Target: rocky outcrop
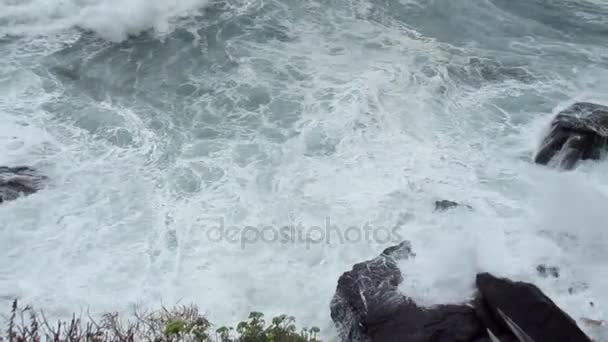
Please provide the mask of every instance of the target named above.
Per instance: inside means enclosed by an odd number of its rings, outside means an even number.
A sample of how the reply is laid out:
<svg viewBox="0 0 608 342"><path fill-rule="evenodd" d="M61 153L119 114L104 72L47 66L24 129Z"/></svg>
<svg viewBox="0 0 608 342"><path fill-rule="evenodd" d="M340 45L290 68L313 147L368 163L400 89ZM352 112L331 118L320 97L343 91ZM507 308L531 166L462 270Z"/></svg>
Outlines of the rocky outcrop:
<svg viewBox="0 0 608 342"><path fill-rule="evenodd" d="M546 165L554 161L560 168L568 170L574 168L580 160L595 160L599 159L602 151L605 147L608 140L608 107L602 105L584 102L578 102L558 113L551 123L551 127L548 134L544 138L534 159L535 163Z"/></svg>
<svg viewBox="0 0 608 342"><path fill-rule="evenodd" d="M497 333L515 332L520 340L531 341L556 341L587 342L591 341L568 314L563 311L535 285L496 277L488 273L481 273L476 276L476 285L480 293L480 300L477 307L484 304L485 308L478 310L487 312L485 323L492 326L492 332ZM493 319L492 323L486 323Z"/></svg>
<svg viewBox="0 0 608 342"><path fill-rule="evenodd" d="M436 341L471 341L484 336L485 331L481 323L476 317L472 307L464 305L443 305L431 308L422 308L398 291L398 286L404 280L397 264L398 260L414 257L409 242L404 242L399 245L386 249L379 257L355 265L351 271L345 273L340 277L335 295L331 303L331 317L337 326L343 341L387 341L409 341L413 342Z"/></svg>
<svg viewBox="0 0 608 342"><path fill-rule="evenodd" d="M14 200L22 196L29 195L38 191L42 188L47 177L41 175L35 170L29 167L0 167L0 203L7 201Z"/></svg>
<svg viewBox="0 0 608 342"><path fill-rule="evenodd" d="M421 307L397 289L400 283L407 280L398 267L398 260L415 257L409 242L404 242L397 246L386 249L379 257L357 264L339 278L335 294L330 306L331 316L339 331L342 341L355 342L456 342L460 341L479 342L545 342L587 342L591 341L569 316L556 305L534 285L496 277L488 273L479 273L476 278L477 294L471 301L459 304Z"/></svg>

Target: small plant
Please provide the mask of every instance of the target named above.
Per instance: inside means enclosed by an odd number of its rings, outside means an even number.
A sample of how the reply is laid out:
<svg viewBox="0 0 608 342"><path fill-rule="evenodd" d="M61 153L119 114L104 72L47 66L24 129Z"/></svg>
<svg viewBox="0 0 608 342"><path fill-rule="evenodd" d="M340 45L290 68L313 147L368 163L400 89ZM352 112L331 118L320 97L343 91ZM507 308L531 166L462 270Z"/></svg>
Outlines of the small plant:
<svg viewBox="0 0 608 342"><path fill-rule="evenodd" d="M236 330L238 335L232 338L233 328L222 327L216 330L219 336L221 342L314 342L321 341L317 339L320 330L316 326L310 329L304 328L298 334L295 322L295 318L291 316L281 315L273 318L271 323L267 328L261 312L251 312L248 321L243 321L238 324Z"/></svg>
<svg viewBox="0 0 608 342"><path fill-rule="evenodd" d="M294 317L282 315L273 318L268 326L261 312L251 312L247 320L239 323L236 328L223 326L215 330L215 334L210 333L211 323L201 314L195 306L185 306L166 308L148 313L135 313L135 321L122 321L117 313L106 313L98 322L89 316L86 322L74 315L70 321L59 321L55 324L50 324L42 312L38 315L30 306L20 309L17 301L14 301L7 319L7 328L0 332L0 342L39 342L43 341L62 342L133 342L137 341L156 342L319 342L318 335L320 331L316 326L310 329L302 328L298 334Z"/></svg>
<svg viewBox="0 0 608 342"><path fill-rule="evenodd" d="M166 322L165 335L170 339L174 338L181 339L185 338L190 335L190 340L197 342L203 342L208 341L207 329L209 328L210 324L204 319L198 319L194 321L188 321L180 319L177 319Z"/></svg>

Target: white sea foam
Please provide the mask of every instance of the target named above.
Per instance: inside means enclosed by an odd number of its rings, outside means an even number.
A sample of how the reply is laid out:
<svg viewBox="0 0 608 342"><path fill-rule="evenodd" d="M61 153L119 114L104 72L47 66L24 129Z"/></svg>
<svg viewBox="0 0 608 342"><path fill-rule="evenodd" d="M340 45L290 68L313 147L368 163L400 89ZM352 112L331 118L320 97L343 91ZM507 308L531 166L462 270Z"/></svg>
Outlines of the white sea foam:
<svg viewBox="0 0 608 342"><path fill-rule="evenodd" d="M0 31L0 35L47 34L75 27L92 30L102 37L112 41L122 41L130 35L137 34L145 30L152 29L160 33L171 31L171 22L180 16L195 14L192 12L206 5L209 0L181 0L155 1L135 0L131 1L111 0L32 0L28 1L6 1L0 2Z"/></svg>
<svg viewBox="0 0 608 342"><path fill-rule="evenodd" d="M328 306L339 276L355 263L375 257L392 242L342 242L334 235L330 243L290 243L209 241L208 231L223 218L227 227L278 226L301 223L305 227L323 226L327 217L343 233L349 226L396 227L400 239L411 240L416 257L403 263L403 292L425 305L461 301L472 296L475 272L486 271L536 283L578 320L581 316L606 320L606 275L604 212L608 187L606 162L589 162L566 174L530 163L540 136L554 112L576 99L606 100L606 70L596 66L574 71L575 79L553 77L528 83L516 81L488 81L479 87L464 87L452 80L454 69L468 77L478 72L465 56L479 51L452 49L405 29L353 18L351 5L332 11L332 21L324 24L309 18L275 18L299 39L277 49L276 39L251 35L227 43L235 68L234 74L190 73L185 81L214 89L192 104L201 112L165 111L152 121L148 108L127 108L119 100L89 101L70 114L48 110L72 90L19 64L29 62L18 48L0 66L0 150L0 164L38 164L52 179L49 189L0 207L0 301L17 297L54 315L68 317L72 311L90 307L92 312L125 311L136 302L150 307L178 302L195 302L218 324L234 324L250 310L294 314L303 325L317 325L332 334ZM202 1L147 2L143 1L35 1L0 4L0 21L14 22L0 27L2 34L28 35L81 26L115 42L147 28L170 32L172 19L206 4ZM243 112L239 105L252 99L242 89L263 89L258 113ZM433 212L433 200L452 199L473 206L440 213ZM559 279L538 277L535 268L539 263L560 267ZM195 124L215 131L220 138L193 139ZM377 16L373 4L359 1L356 15ZM556 104L550 109L530 109L530 97ZM589 49L589 60L602 61L605 50ZM325 2L306 8L326 18ZM118 130L133 143L119 144L113 137ZM188 123L175 129L172 115ZM213 101L223 96L228 100L215 106ZM49 36L54 51L61 44Z"/></svg>

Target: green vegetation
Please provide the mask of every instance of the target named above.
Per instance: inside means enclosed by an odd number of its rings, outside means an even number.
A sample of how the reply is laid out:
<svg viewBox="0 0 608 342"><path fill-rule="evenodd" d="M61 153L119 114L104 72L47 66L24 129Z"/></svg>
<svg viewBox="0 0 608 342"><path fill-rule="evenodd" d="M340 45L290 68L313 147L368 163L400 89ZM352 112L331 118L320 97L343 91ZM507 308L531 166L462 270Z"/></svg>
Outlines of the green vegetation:
<svg viewBox="0 0 608 342"><path fill-rule="evenodd" d="M237 326L236 333L236 337L233 337L233 328L221 327L215 331L219 334L219 341L224 342L305 342L321 341L316 337L320 331L317 327L313 327L309 330L305 328L299 333L296 333L295 318L282 315L273 318L270 326L266 327L262 312L252 312L249 316L249 320L240 322Z"/></svg>
<svg viewBox="0 0 608 342"><path fill-rule="evenodd" d="M6 321L6 329L0 333L0 342L36 342L41 341L64 342L132 342L138 341L159 342L304 342L320 342L318 335L321 331L317 327L297 329L294 316L281 315L273 318L270 324L266 324L263 313L251 312L247 320L239 323L236 328L223 326L216 329L194 306L182 306L169 309L164 308L150 313L135 313L135 319L131 321L122 321L117 313L104 314L98 321L89 316L86 321L75 317L68 321L60 321L55 324L50 324L42 312L38 313L31 307L19 308L16 300Z"/></svg>

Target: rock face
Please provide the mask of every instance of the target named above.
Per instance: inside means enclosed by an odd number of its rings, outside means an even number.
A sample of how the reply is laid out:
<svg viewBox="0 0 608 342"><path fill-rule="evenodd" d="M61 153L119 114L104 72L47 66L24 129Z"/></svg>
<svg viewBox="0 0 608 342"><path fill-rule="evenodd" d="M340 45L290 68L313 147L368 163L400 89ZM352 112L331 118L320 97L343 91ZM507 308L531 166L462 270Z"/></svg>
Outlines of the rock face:
<svg viewBox="0 0 608 342"><path fill-rule="evenodd" d="M506 279L498 278L488 273L481 273L476 276L476 284L482 299L476 303L477 312L484 311L489 315L479 315L485 317L484 321L495 334L512 331L507 322L506 316L520 328L532 341L579 342L587 342L591 341L577 325L575 321L563 311L534 285L522 282L516 282ZM485 308L479 307L485 304ZM492 323L487 323L492 320Z"/></svg>
<svg viewBox="0 0 608 342"><path fill-rule="evenodd" d="M404 280L397 264L398 260L415 256L408 241L397 246L386 249L381 255L371 260L356 264L351 271L345 273L339 278L336 292L330 306L332 319L336 324L343 341L372 341L376 342L403 341L419 342L430 341L446 342L473 341L484 336L485 330L481 323L476 317L473 308L465 305L442 305L431 308L422 308L398 291L398 286Z"/></svg>
<svg viewBox="0 0 608 342"><path fill-rule="evenodd" d="M476 278L477 294L470 302L456 305L440 305L427 308L418 306L414 301L398 291L399 283L407 280L399 269L397 262L402 259L415 257L409 242L404 242L399 245L388 248L378 257L358 264L339 278L336 292L330 306L331 316L339 331L342 341L355 342L491 342L587 342L591 341L568 315L558 307L534 285L498 278L488 273L478 274Z"/></svg>
<svg viewBox="0 0 608 342"><path fill-rule="evenodd" d="M22 196L31 194L36 192L42 188L44 182L47 178L37 173L34 169L27 167L0 167L0 203L7 201L14 200Z"/></svg>
<svg viewBox="0 0 608 342"><path fill-rule="evenodd" d="M578 161L591 159L596 160L600 158L601 152L608 140L608 107L596 104L584 102L574 104L557 114L551 123L551 128L548 134L544 138L534 160L538 164L546 165L554 161L562 168L568 170L574 168Z"/></svg>

